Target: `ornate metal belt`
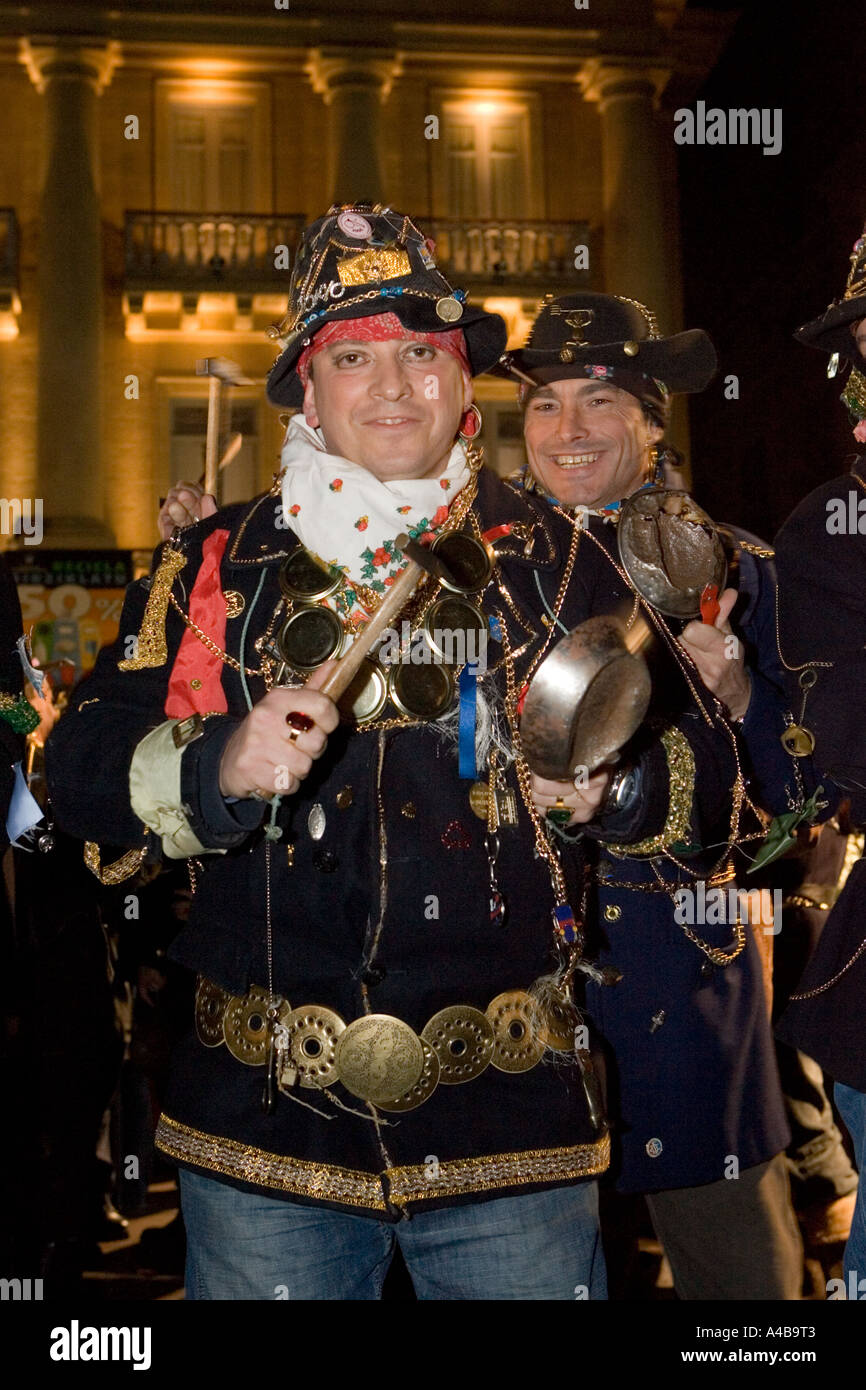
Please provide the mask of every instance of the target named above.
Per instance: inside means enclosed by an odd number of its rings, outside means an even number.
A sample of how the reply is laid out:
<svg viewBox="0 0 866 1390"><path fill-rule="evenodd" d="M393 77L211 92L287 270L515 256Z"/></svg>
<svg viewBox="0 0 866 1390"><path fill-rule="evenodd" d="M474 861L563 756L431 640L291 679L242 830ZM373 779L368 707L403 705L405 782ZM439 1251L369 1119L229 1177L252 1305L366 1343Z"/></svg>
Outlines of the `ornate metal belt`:
<svg viewBox="0 0 866 1390"><path fill-rule="evenodd" d="M513 1074L534 1069L548 1049L560 1053L574 1050L574 1009L569 1005L542 1014L535 998L524 990L510 990L497 995L483 1011L467 1005L450 1006L434 1014L418 1035L406 1022L387 1014L367 1014L348 1024L334 1011L315 1003L294 1009L281 995L270 998L266 989L254 986L243 997L233 996L199 975L195 1003L196 1032L201 1043L211 1048L225 1044L236 1059L249 1066L266 1066L272 1036L277 1056L277 1080L281 1090L296 1086L324 1089L338 1081L353 1095L391 1113L412 1110L427 1100L437 1086L471 1082L489 1066Z"/></svg>

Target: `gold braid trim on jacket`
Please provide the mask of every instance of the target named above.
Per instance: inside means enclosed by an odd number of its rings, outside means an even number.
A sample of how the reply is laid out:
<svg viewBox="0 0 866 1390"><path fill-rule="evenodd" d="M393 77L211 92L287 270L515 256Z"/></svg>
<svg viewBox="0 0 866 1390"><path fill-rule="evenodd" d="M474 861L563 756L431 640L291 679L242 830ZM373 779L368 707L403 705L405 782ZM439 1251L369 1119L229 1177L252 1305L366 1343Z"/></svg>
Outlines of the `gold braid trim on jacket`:
<svg viewBox="0 0 866 1390"><path fill-rule="evenodd" d="M694 754L686 737L678 728L670 727L661 734L669 771L669 804L665 825L659 833L636 844L625 847L605 844L605 850L618 857L628 858L660 854L676 843L689 841L696 774L696 766Z"/></svg>
<svg viewBox="0 0 866 1390"><path fill-rule="evenodd" d="M118 670L129 671L160 667L166 663L168 655L165 627L170 595L174 580L188 562L181 551L166 545L159 567L154 575L137 640L136 655L118 662Z"/></svg>

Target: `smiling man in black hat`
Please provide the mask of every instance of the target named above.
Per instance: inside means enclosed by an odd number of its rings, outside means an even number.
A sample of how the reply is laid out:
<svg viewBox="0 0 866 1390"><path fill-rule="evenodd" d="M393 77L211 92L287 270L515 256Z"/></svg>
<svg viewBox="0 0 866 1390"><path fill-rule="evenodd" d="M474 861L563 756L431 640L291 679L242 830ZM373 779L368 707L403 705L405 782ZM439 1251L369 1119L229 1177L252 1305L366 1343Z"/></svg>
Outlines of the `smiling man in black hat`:
<svg viewBox="0 0 866 1390"><path fill-rule="evenodd" d="M397 1239L421 1298L604 1298L595 1180L608 1164L608 1138L574 980L582 979L581 850L557 840L520 749L518 695L553 640L543 607L570 627L590 614L586 593L561 582L575 543L571 527L479 466L470 377L492 365L505 346L502 320L469 306L437 270L429 244L410 219L381 206L337 206L304 233L267 395L275 405L301 407L288 424L280 474L268 495L223 510L171 537L148 581L131 586L116 647L106 651L49 745L49 772L58 820L80 835L126 851L99 871L117 882L151 851L189 860L194 896L189 921L171 953L198 975L195 1027L178 1049L157 1144L180 1164L190 1298L377 1298ZM607 806L608 774L563 790L571 821L625 844L662 831L674 796L661 742L652 740L638 764L639 786ZM685 833L713 835L728 818L734 759L702 726L681 734L701 778L676 796ZM398 615L411 640L372 650L338 705L324 691L334 655L359 653L365 629L403 579L410 553L424 575ZM484 666L440 644L440 628L486 638Z"/></svg>
<svg viewBox="0 0 866 1390"><path fill-rule="evenodd" d="M781 1039L815 1059L835 1081L835 1099L852 1139L860 1175L866 1162L866 1035L863 1002L866 991L866 931L864 927L866 876L862 834L866 819L866 459L862 454L847 472L821 485L801 502L780 530L776 543L780 590L779 640L793 695L802 705L801 722L814 745L815 764L833 780L846 802L850 870L805 972L776 1029ZM866 439L866 227L851 251L849 274L843 296L795 333L796 339L831 356L827 375L834 378L840 366L848 372L841 398L854 425L854 438L862 444ZM845 1255L845 1289L835 1296L863 1300L866 1289L866 1189L861 1180Z"/></svg>
<svg viewBox="0 0 866 1390"><path fill-rule="evenodd" d="M618 1126L612 1162L619 1191L647 1193L651 1217L671 1262L677 1292L688 1299L799 1298L801 1259L782 1152L788 1137L768 1020L756 933L775 930L772 920L749 929L739 923L740 911L699 914L697 887L729 891L734 871L725 846L713 865L690 856L671 833L630 849L586 846L594 867L595 945L600 963L617 965L623 980L612 990L587 983L587 1004L614 1053L612 1069ZM519 380L528 465L514 484L547 500L582 536L575 574L602 555L605 573L595 601L612 605L620 595L635 596L616 545L623 501L665 482L664 433L671 393L702 391L716 371L716 351L701 329L662 338L653 314L637 301L606 294L578 293L544 303L524 348L506 355L502 368ZM781 746L787 708L773 636L775 588L768 550L729 529L725 538L738 572L738 586L724 591L702 621L674 622L655 609L651 618L673 661L658 663L654 715L661 723L683 709L699 720L708 702L725 716L727 746L736 745L748 797L777 813L802 799L791 758ZM624 749L619 778L630 776L629 748ZM659 564L674 573L675 559L665 550Z"/></svg>

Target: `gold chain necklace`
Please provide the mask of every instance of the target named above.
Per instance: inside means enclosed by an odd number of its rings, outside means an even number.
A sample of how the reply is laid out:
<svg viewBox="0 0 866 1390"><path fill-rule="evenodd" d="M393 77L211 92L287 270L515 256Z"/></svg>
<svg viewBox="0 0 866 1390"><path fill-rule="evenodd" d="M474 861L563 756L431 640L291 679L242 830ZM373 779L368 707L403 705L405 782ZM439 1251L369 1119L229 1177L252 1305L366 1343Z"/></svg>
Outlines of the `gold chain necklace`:
<svg viewBox="0 0 866 1390"><path fill-rule="evenodd" d="M173 594L169 594L169 602L181 618L184 623L213 655L217 656L223 662L239 673L241 669L240 663L219 647L183 610ZM264 671L260 668L254 668L244 667L245 674L252 676L264 676Z"/></svg>

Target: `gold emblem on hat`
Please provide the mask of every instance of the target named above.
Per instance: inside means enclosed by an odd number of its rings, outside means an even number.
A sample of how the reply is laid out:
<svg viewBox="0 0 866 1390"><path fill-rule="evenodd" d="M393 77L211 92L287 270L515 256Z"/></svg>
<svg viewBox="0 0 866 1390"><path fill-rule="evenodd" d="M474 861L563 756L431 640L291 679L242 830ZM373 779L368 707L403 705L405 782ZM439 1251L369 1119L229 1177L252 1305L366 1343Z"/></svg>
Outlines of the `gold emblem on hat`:
<svg viewBox="0 0 866 1390"><path fill-rule="evenodd" d="M586 340L583 334L583 329L589 326L595 316L594 309L573 310L561 304L552 303L549 307L549 312L551 316L563 318L568 327L574 331L574 337L568 340L569 344L580 346L586 345Z"/></svg>
<svg viewBox="0 0 866 1390"><path fill-rule="evenodd" d="M436 313L439 318L445 322L455 322L463 315L463 307L459 300L453 296L446 296L439 299L436 304Z"/></svg>
<svg viewBox="0 0 866 1390"><path fill-rule="evenodd" d="M346 255L338 259L337 271L342 286L358 286L407 276L411 274L411 263L408 253L392 243L381 247L369 248L359 253Z"/></svg>

